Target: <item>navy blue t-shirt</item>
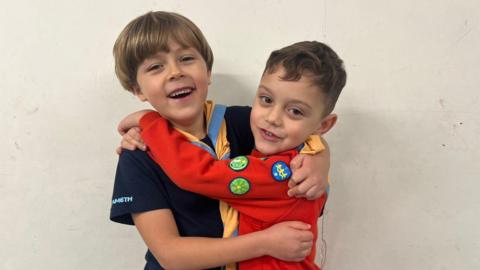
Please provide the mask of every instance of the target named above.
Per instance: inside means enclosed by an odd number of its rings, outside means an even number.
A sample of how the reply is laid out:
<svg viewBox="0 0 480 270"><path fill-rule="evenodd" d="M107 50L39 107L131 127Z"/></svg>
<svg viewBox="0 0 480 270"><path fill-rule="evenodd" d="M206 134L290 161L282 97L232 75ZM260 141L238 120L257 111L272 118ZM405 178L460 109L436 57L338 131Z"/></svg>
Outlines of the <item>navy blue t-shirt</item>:
<svg viewBox="0 0 480 270"><path fill-rule="evenodd" d="M219 210L219 202L201 195L180 189L168 178L159 165L152 160L147 153L139 150L131 151L124 149L119 158L115 179L110 217L112 221L120 223L133 225L131 214L159 209L171 209L181 236L214 237L222 237L223 227ZM232 106L227 108L225 115L227 130L227 138L230 144L231 152L231 157L250 154L254 144L249 122L251 107ZM156 260L149 250L145 257L147 262L144 269L155 270L163 269ZM206 137L202 140L211 146L210 138Z"/></svg>

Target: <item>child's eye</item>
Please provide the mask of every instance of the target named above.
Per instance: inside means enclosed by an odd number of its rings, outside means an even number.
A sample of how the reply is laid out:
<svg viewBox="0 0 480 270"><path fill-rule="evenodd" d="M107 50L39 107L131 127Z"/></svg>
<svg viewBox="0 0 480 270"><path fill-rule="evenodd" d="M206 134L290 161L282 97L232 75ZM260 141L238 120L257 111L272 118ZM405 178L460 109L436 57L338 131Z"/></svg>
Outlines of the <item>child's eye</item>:
<svg viewBox="0 0 480 270"><path fill-rule="evenodd" d="M270 97L266 96L260 96L259 98L262 104L270 104L272 103L272 99Z"/></svg>
<svg viewBox="0 0 480 270"><path fill-rule="evenodd" d="M302 112L300 109L296 108L291 108L289 109L288 110L289 114L293 116L294 117L298 118L304 116L303 110Z"/></svg>
<svg viewBox="0 0 480 270"><path fill-rule="evenodd" d="M159 70L163 68L163 65L161 64L153 64L149 66L147 70L148 71L150 71Z"/></svg>
<svg viewBox="0 0 480 270"><path fill-rule="evenodd" d="M189 62L194 60L195 59L194 57L189 55L190 56L182 56L180 59L180 61L185 62Z"/></svg>

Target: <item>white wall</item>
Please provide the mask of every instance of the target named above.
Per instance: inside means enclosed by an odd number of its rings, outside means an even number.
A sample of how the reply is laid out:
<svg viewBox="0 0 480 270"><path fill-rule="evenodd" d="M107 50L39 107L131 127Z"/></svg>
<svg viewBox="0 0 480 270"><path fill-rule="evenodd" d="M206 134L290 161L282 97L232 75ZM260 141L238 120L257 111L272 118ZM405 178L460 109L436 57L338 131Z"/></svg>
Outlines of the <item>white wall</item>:
<svg viewBox="0 0 480 270"><path fill-rule="evenodd" d="M214 82L210 96L227 104L249 104L268 52L299 40L319 40L330 44L345 60L349 76L347 85L336 109L341 121L327 137L332 147L332 191L323 227L327 248L326 269L344 270L359 269L480 269L480 165L480 143L478 137L480 131L479 66L480 60L480 4L476 1L379 1L147 1L33 1L17 0L2 4L0 11L0 113L1 117L0 164L0 269L12 270L37 269L142 269L145 247L133 227L114 224L108 220L111 193L117 157L114 150L120 140L114 126L123 115L144 106L120 87L113 73L112 44L127 21L149 10L166 10L179 12L190 18L203 30L215 53Z"/></svg>

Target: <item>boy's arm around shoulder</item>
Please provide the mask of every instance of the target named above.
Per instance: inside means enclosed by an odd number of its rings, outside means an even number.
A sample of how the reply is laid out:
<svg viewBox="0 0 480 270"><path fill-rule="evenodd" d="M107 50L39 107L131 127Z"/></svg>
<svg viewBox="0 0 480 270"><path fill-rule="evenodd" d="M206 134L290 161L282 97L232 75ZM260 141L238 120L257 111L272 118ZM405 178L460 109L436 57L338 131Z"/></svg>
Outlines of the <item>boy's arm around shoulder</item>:
<svg viewBox="0 0 480 270"><path fill-rule="evenodd" d="M272 174L272 169L276 163L281 162L287 165L296 153L292 151L265 160L254 156L243 156L230 160L218 160L202 148L192 143L182 134L170 126L167 121L157 114L149 113L141 119L142 136L149 148L151 157L158 163L175 183L185 189L223 200L227 200L232 198L239 199L289 198L286 194L288 187L284 179L276 180ZM230 184L235 178L242 178L248 181L251 185L235 193Z"/></svg>
<svg viewBox="0 0 480 270"><path fill-rule="evenodd" d="M120 122L117 127L118 132L122 135L126 133L129 129L140 126L140 120L147 114L152 113L156 113L155 111L151 110L141 110L132 113L128 115L120 121Z"/></svg>
<svg viewBox="0 0 480 270"><path fill-rule="evenodd" d="M238 157L232 160L217 160L206 151L190 142L181 133L170 127L168 123L157 114L147 114L141 121L142 135L150 150L149 154L164 170L170 178L181 188L225 201L243 213L246 213L261 220L267 219L269 220L277 215L276 211L270 211L268 216L262 215L256 210L261 206L277 210L279 205L285 205L287 200L296 200L287 195L288 186L287 182L289 169L284 165L289 164L292 157L296 154L295 150L289 151L282 155L270 157L266 160L251 156Z"/></svg>

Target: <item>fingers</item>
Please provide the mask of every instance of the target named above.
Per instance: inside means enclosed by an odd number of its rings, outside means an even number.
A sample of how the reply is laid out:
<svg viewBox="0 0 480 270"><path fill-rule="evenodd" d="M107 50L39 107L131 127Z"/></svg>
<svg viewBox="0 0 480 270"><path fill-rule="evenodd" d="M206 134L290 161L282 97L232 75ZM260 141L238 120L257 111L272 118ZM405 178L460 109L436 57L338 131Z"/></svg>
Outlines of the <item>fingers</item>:
<svg viewBox="0 0 480 270"><path fill-rule="evenodd" d="M326 192L326 188L325 186L317 185L311 185L306 182L306 181L299 184L288 190L287 194L291 197L301 198L305 198L308 200L314 200L319 198Z"/></svg>
<svg viewBox="0 0 480 270"><path fill-rule="evenodd" d="M289 221L285 223L287 223L289 227L300 230L310 230L311 226L310 224L299 221Z"/></svg>
<svg viewBox="0 0 480 270"><path fill-rule="evenodd" d="M307 177L307 172L304 170L298 170L292 172L292 176L290 179L288 183L288 186L290 189L288 193L289 196L294 196L299 194L299 192L303 192L296 189L301 182L302 184ZM304 189L307 187L303 187L300 189Z"/></svg>
<svg viewBox="0 0 480 270"><path fill-rule="evenodd" d="M133 151L138 148L136 146L136 145L124 140L122 140L121 145L120 147L128 150Z"/></svg>
<svg viewBox="0 0 480 270"><path fill-rule="evenodd" d="M294 187L295 187L296 183L295 181L291 180L288 181L288 186L290 189Z"/></svg>
<svg viewBox="0 0 480 270"><path fill-rule="evenodd" d="M303 231L302 233L299 237L300 242L313 242L313 237L314 239L313 233L309 230L305 230L307 231Z"/></svg>
<svg viewBox="0 0 480 270"><path fill-rule="evenodd" d="M140 133L141 132L140 128L136 127L132 127L134 128L129 129L127 133L130 137L137 141L142 141L142 139Z"/></svg>
<svg viewBox="0 0 480 270"><path fill-rule="evenodd" d="M319 198L326 192L326 188L321 186L315 186L311 188L305 193L305 198L308 200L314 200Z"/></svg>
<svg viewBox="0 0 480 270"><path fill-rule="evenodd" d="M299 170L292 172L292 175L288 184L289 184L290 189L291 188L301 183L307 178L308 174L308 172L304 170Z"/></svg>
<svg viewBox="0 0 480 270"><path fill-rule="evenodd" d="M290 197L294 197L298 196L298 187L294 186L296 187L291 188L287 191L287 195Z"/></svg>
<svg viewBox="0 0 480 270"><path fill-rule="evenodd" d="M305 180L305 177L299 175L297 170L297 172L292 174L292 176L288 182L289 189L290 188L292 188L299 184Z"/></svg>
<svg viewBox="0 0 480 270"><path fill-rule="evenodd" d="M305 156L304 154L300 154L296 156L295 156L290 163L290 167L292 170L294 172L302 166Z"/></svg>
<svg viewBox="0 0 480 270"><path fill-rule="evenodd" d="M132 151L138 148L144 151L146 150L146 147L140 134L140 129L136 127L135 128L131 128L128 132L123 135L121 143L121 146L126 149L132 150Z"/></svg>
<svg viewBox="0 0 480 270"><path fill-rule="evenodd" d="M296 257L292 258L292 261L302 261L309 255L310 255L312 247L313 247L313 234L311 234L310 240L302 241L297 244L295 256Z"/></svg>
<svg viewBox="0 0 480 270"><path fill-rule="evenodd" d="M122 139L120 145L121 145L116 151L119 155L121 152L123 147L124 148L132 151L138 148L144 151L146 150L146 147L140 134L140 128L136 127L129 129L122 137Z"/></svg>
<svg viewBox="0 0 480 270"><path fill-rule="evenodd" d="M310 242L304 242L300 244L300 252L299 256L296 261L302 261L309 255L310 255L312 247L313 247L313 241L308 241Z"/></svg>
<svg viewBox="0 0 480 270"><path fill-rule="evenodd" d="M306 175L301 175L295 178L292 175L292 179L291 179L288 184L290 188L287 193L289 197L298 196L304 196L307 191L312 187L311 182L303 181L306 179Z"/></svg>
<svg viewBox="0 0 480 270"><path fill-rule="evenodd" d="M287 222L290 227L299 230L295 233L295 237L296 241L294 247L294 252L292 252L292 256L291 261L301 261L305 259L305 257L309 255L313 246L313 242L314 236L311 230L311 226L310 224L298 221L290 221Z"/></svg>

